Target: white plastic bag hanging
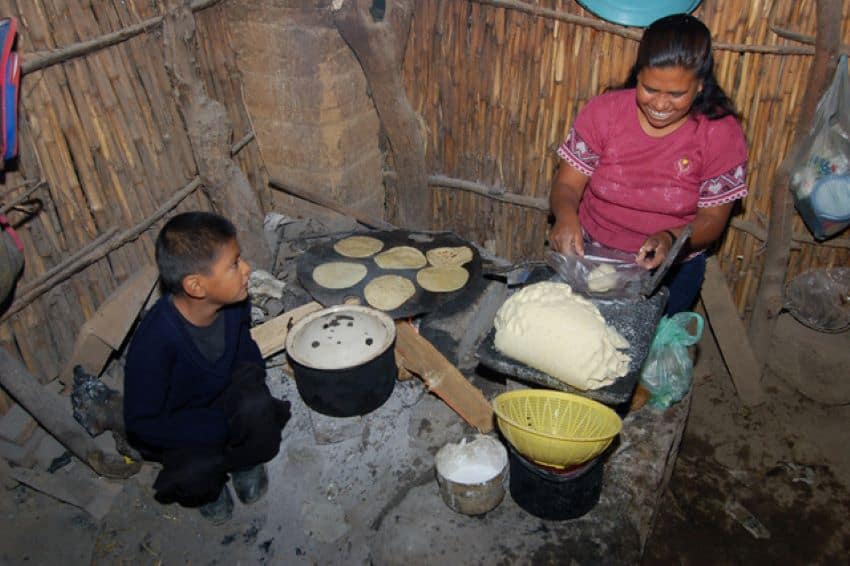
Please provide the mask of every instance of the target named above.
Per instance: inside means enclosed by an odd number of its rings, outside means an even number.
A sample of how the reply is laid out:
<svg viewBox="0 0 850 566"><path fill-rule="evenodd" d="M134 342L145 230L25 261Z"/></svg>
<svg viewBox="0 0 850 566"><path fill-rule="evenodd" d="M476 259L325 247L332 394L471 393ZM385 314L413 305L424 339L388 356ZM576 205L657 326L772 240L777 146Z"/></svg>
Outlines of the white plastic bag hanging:
<svg viewBox="0 0 850 566"><path fill-rule="evenodd" d="M800 149L788 156L785 164L790 172L790 186L797 209L816 239L822 240L835 235L850 225L850 82L847 59L845 54L840 60L831 84L820 100L816 109L812 128L804 142L798 145Z"/></svg>

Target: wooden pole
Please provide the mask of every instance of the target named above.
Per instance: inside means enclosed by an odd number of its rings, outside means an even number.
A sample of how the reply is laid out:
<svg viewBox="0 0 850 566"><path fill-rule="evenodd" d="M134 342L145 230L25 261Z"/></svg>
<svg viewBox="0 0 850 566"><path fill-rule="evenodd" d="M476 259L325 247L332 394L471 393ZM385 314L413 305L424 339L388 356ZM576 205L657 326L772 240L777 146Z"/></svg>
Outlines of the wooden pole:
<svg viewBox="0 0 850 566"><path fill-rule="evenodd" d="M3 315L1 322L6 320L46 292L58 284L130 241L134 240L174 208L188 196L201 186L200 178L196 178L179 190L169 199L152 215L140 223L113 238L116 228L107 231L82 250L64 262L55 267L28 287L21 297L16 300Z"/></svg>
<svg viewBox="0 0 850 566"><path fill-rule="evenodd" d="M157 16L139 23L93 39L80 42L61 48L39 51L26 56L21 68L21 74L29 73L117 44L162 25L163 16ZM199 11L211 7L223 0L197 0L191 3L190 10Z"/></svg>
<svg viewBox="0 0 850 566"><path fill-rule="evenodd" d="M602 20L580 16L559 10L550 9L518 0L469 0L469 1L522 12L538 17L563 21L585 27L609 33L635 41L640 41L642 33L619 25L608 23ZM722 42L712 42L713 50L747 53L762 53L788 55L811 55L815 54L815 49L808 47L764 45L752 45Z"/></svg>
<svg viewBox="0 0 850 566"><path fill-rule="evenodd" d="M126 478L135 474L141 468L141 461L126 461L122 455L104 453L94 441L72 417L68 399L44 389L33 376L28 373L22 362L7 352L5 348L0 348L0 383L31 416L45 429L98 474L112 478Z"/></svg>
<svg viewBox="0 0 850 566"><path fill-rule="evenodd" d="M817 42L815 36L803 34L775 26L772 23L769 28L780 37L794 41L807 44L813 45ZM850 44L843 44L840 49L840 54L850 54Z"/></svg>
<svg viewBox="0 0 850 566"><path fill-rule="evenodd" d="M794 204L789 188L790 173L786 167L780 167L773 184L764 266L759 283L749 330L749 335L756 355L761 365L765 363L770 350L776 321L784 305L784 286L787 275L792 235L792 222L794 215ZM838 61L841 35L842 9L842 0L817 0L817 36L814 59L806 83L807 87L801 103L794 134L796 141L784 163L793 162L793 156L805 149L802 145L811 127L817 103L828 84Z"/></svg>
<svg viewBox="0 0 850 566"><path fill-rule="evenodd" d="M398 174L396 224L410 229L427 229L431 221L431 200L428 190L424 140L418 118L407 97L402 74L402 64L414 7L413 0L388 0L385 4L385 13L378 19L370 14L371 0L344 0L333 14L334 22L340 34L355 54L366 76L376 108L390 145Z"/></svg>
<svg viewBox="0 0 850 566"><path fill-rule="evenodd" d="M258 199L245 174L232 158L230 141L232 125L224 105L210 97L197 67L195 37L195 22L187 0L169 0L166 4L169 10L163 21L163 41L165 45L165 61L190 140L199 175L217 211L227 216L237 226L244 228L240 233L240 241L244 255L256 268L267 269L273 264L272 253L265 239L263 227L263 213Z"/></svg>
<svg viewBox="0 0 850 566"><path fill-rule="evenodd" d="M338 203L331 201L320 195L294 186L276 179L270 178L268 182L270 187L307 201L342 215L353 218L360 223L373 228L386 229L395 229L395 226L382 220L366 216L354 210L348 208Z"/></svg>

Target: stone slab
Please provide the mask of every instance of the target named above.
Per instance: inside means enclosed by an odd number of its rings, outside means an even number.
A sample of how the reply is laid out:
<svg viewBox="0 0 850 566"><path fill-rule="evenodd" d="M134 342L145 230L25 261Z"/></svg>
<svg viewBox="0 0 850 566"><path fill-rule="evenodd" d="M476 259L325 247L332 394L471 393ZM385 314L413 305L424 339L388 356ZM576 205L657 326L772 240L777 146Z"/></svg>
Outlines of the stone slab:
<svg viewBox="0 0 850 566"><path fill-rule="evenodd" d="M35 461L34 456L39 444L46 434L43 429L37 428L27 441L22 445L23 446L0 439L0 457L6 458L9 462L19 466L23 466L27 467L33 465Z"/></svg>
<svg viewBox="0 0 850 566"><path fill-rule="evenodd" d="M25 443L32 435L38 425L31 415L19 405L15 403L4 415L0 416L0 439L16 444L21 445Z"/></svg>

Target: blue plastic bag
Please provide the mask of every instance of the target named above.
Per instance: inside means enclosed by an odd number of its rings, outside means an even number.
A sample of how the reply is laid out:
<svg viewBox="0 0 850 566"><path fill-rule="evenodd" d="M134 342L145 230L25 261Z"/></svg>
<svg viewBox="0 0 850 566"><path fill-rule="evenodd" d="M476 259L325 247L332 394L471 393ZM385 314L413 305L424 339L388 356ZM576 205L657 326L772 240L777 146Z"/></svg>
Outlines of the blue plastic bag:
<svg viewBox="0 0 850 566"><path fill-rule="evenodd" d="M681 312L669 317L663 317L659 323L652 341L649 352L642 368L640 381L651 393L649 404L657 408L666 408L681 400L689 390L692 382L693 366L687 348L700 340L703 331L704 321L702 316L694 312ZM696 322L694 334L688 332L692 321Z"/></svg>

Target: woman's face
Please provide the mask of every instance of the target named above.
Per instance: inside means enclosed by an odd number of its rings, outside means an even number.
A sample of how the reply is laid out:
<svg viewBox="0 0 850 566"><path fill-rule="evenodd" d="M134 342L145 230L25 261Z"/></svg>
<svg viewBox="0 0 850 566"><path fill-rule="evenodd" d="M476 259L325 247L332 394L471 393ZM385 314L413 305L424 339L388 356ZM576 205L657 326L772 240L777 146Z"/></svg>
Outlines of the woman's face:
<svg viewBox="0 0 850 566"><path fill-rule="evenodd" d="M671 67L645 67L638 73L636 93L637 102L644 125L664 133L673 130L686 120L695 98L702 89L702 84L694 71L678 66Z"/></svg>

